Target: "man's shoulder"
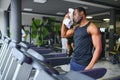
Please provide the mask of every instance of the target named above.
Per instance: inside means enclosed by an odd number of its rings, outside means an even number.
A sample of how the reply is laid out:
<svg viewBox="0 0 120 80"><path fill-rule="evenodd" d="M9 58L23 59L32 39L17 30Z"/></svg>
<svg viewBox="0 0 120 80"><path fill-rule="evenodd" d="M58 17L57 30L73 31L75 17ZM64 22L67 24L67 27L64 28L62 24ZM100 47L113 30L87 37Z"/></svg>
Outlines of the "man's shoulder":
<svg viewBox="0 0 120 80"><path fill-rule="evenodd" d="M89 27L96 27L96 25L92 22L91 21Z"/></svg>
<svg viewBox="0 0 120 80"><path fill-rule="evenodd" d="M90 25L89 25L87 30L89 33L98 32L98 28L95 24L91 22Z"/></svg>
<svg viewBox="0 0 120 80"><path fill-rule="evenodd" d="M97 29L98 27L92 22L91 21L88 27L90 29Z"/></svg>

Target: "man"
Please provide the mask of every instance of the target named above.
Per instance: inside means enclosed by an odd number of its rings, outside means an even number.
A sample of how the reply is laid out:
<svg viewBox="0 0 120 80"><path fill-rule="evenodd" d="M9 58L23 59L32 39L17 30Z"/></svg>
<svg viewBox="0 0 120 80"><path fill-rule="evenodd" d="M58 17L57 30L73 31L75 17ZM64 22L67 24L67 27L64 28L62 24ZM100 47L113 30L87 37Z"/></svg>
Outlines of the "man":
<svg viewBox="0 0 120 80"><path fill-rule="evenodd" d="M102 46L101 37L100 33L98 29L95 25L96 24L89 22L91 21L88 21L86 17L86 13L85 9L81 7L78 7L74 9L73 18L77 25L72 28L73 29L67 30L65 25L63 24L62 23L61 32L62 33L61 37L66 37L66 38L70 37L74 35L74 53L72 58L70 62L70 69L75 71L86 70L92 69L95 64L97 61L100 55L102 50ZM69 16L67 13L64 18L64 19L69 18ZM95 48L93 53L93 47Z"/></svg>

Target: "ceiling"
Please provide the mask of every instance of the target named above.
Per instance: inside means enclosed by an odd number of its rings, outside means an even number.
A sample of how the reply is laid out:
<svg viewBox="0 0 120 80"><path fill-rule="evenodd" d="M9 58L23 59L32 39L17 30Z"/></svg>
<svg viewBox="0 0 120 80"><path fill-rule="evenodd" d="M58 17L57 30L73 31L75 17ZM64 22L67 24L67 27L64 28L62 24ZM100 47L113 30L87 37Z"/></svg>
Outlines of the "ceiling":
<svg viewBox="0 0 120 80"><path fill-rule="evenodd" d="M87 13L87 15L91 15L94 16L94 19L98 19L99 20L103 18L109 18L110 13L109 12L110 9L115 8L117 10L117 14L119 14L120 12L120 0L47 0L47 2L43 3L37 3L32 1L34 0L22 0L22 12L31 13L39 14L50 15L57 16L61 16L63 17L66 12L67 12L68 8L74 8L80 6L85 8ZM24 8L30 9L29 10L28 12L28 10L24 10Z"/></svg>

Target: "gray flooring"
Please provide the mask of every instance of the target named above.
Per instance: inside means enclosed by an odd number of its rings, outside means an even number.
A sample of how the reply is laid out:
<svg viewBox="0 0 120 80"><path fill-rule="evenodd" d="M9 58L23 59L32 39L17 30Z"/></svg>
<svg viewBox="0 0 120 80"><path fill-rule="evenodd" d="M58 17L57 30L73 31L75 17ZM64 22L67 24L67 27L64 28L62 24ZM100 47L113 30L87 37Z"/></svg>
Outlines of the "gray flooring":
<svg viewBox="0 0 120 80"><path fill-rule="evenodd" d="M107 69L107 73L105 75L102 79L104 79L111 80L109 79L115 77L120 76L120 64L112 64L111 62L107 61L100 61L98 62L97 62L95 66L94 67L94 68L98 68L102 67Z"/></svg>
<svg viewBox="0 0 120 80"><path fill-rule="evenodd" d="M104 75L105 76L100 79L98 80L112 80L112 78L120 76L120 64L113 64L110 62L105 60L101 60L99 61L95 64L94 68L106 68L107 70L106 74ZM60 68L66 71L69 71L70 69L70 67L69 64L60 66L58 67L62 67ZM117 78L117 80L118 80L118 79Z"/></svg>

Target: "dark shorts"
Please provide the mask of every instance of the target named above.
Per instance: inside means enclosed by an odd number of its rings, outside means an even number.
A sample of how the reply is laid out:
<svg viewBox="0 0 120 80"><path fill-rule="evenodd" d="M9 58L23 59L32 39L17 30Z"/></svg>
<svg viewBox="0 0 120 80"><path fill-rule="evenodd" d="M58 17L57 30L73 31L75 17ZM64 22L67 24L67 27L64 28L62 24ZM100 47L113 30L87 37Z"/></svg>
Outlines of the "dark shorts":
<svg viewBox="0 0 120 80"><path fill-rule="evenodd" d="M86 66L81 65L77 63L71 59L70 62L70 70L76 71L80 71L84 70Z"/></svg>
<svg viewBox="0 0 120 80"><path fill-rule="evenodd" d="M74 42L73 37L69 38L68 39L68 44L70 44Z"/></svg>

